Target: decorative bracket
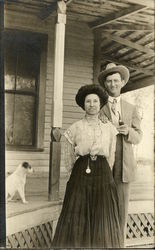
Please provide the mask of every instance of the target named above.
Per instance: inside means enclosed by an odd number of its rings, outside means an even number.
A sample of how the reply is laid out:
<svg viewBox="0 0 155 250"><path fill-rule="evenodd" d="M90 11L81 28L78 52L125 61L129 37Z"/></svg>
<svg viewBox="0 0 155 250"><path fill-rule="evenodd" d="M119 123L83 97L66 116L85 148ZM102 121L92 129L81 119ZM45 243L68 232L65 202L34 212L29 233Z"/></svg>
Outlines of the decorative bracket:
<svg viewBox="0 0 155 250"><path fill-rule="evenodd" d="M60 128L54 128L54 126L51 130L51 141L54 142L60 142L61 138L61 135Z"/></svg>

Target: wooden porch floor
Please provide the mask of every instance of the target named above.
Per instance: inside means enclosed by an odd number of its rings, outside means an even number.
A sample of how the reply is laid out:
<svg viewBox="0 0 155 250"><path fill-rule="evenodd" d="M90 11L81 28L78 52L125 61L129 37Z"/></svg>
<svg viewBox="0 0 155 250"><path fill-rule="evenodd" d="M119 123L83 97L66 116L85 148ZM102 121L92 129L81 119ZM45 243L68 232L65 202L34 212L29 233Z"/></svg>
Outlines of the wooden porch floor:
<svg viewBox="0 0 155 250"><path fill-rule="evenodd" d="M34 179L29 179L27 184L28 188L26 197L29 202L28 204L24 204L19 200L15 200L6 204L6 215L7 219L6 222L7 236L18 233L18 232L22 232L28 228L32 228L38 225L44 224L52 221L52 232L54 232L58 217L60 212L66 184L66 176L62 174L60 181L60 197L59 201L48 201L48 195L47 191L43 190L35 190L36 186L41 188L40 182L42 185L47 190L47 185L48 179L43 180L38 182L38 177L35 181L35 186L34 188ZM129 206L129 212L127 232L127 239L126 244L127 248L154 248L154 241L153 237L154 223L150 214L154 215L154 184L151 182L143 179L143 181L134 183L131 188L131 196ZM144 237L137 239L136 235L139 230L139 235L147 226L149 230L151 229L149 237L144 233ZM36 191L32 195L29 191L31 190ZM137 218L142 220L136 222Z"/></svg>
<svg viewBox="0 0 155 250"><path fill-rule="evenodd" d="M54 204L58 204L58 202L50 202L46 196L33 196L28 198L28 202L27 204L23 204L20 199L10 201L6 204L7 218L18 215L22 213L24 213L32 211L36 209L39 209L45 207L52 206Z"/></svg>
<svg viewBox="0 0 155 250"><path fill-rule="evenodd" d="M28 204L24 204L19 200L14 200L6 204L6 217L8 218L19 215L20 214L27 213L36 210L46 207L59 206L61 206L62 202L62 198L58 201L48 201L48 198L44 196L38 196L34 197L34 196L29 198L29 202ZM153 200L145 200L143 201L139 200L137 201L130 201L129 206L129 214L136 213L138 213L142 211L145 213L146 212L150 212L154 213L154 204Z"/></svg>
<svg viewBox="0 0 155 250"><path fill-rule="evenodd" d="M7 221L6 225L7 231L7 236L8 236L21 231L26 230L26 228L31 228L35 226L35 225L39 225L45 223L49 221L54 221L55 219L55 222L53 230L55 230L56 222L60 212L62 203L62 200L55 202L48 201L47 196L37 196L35 197L29 197L29 203L27 204L22 204L20 200L18 200L10 202L6 205ZM130 201L129 208L129 214L137 214L143 211L143 213L153 213L154 211L154 205L153 201L149 200L147 201ZM129 248L154 248L152 238L146 241L146 238L142 239L136 239L132 240L128 239L125 245Z"/></svg>

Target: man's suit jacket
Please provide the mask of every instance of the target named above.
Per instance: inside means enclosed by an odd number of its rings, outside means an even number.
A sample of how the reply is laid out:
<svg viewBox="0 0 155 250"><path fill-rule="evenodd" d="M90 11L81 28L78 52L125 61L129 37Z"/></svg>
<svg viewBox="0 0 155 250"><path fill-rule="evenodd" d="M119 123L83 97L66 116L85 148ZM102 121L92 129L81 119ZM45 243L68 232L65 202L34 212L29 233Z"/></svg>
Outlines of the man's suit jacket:
<svg viewBox="0 0 155 250"><path fill-rule="evenodd" d="M121 99L121 117L123 122L129 126L129 132L127 136L123 135L123 160L122 164L123 168L122 178L122 182L130 182L134 180L137 167L136 161L134 155L133 148L133 144L138 144L141 140L142 136L142 132L140 128L141 118L136 107L136 106L133 105ZM101 120L106 117L112 122L111 114L108 102L101 110L100 113Z"/></svg>

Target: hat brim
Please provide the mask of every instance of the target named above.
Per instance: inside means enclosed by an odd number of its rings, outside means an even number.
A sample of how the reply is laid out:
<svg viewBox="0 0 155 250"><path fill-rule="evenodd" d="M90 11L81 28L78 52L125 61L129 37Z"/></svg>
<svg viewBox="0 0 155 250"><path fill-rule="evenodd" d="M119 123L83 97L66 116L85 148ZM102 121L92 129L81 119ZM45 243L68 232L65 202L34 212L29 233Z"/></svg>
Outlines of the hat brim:
<svg viewBox="0 0 155 250"><path fill-rule="evenodd" d="M107 75L111 73L120 73L122 77L124 80L124 85L126 85L129 79L129 70L124 66L123 66L119 65L121 66L116 66L103 71L99 74L98 80L101 85L104 86L104 82L106 78Z"/></svg>

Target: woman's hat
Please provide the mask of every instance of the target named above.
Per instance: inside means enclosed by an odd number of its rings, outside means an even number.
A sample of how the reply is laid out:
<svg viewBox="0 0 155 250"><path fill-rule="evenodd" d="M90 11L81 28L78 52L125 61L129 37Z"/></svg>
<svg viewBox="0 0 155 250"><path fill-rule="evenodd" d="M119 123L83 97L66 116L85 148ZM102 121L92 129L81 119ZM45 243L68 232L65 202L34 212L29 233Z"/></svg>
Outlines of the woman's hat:
<svg viewBox="0 0 155 250"><path fill-rule="evenodd" d="M80 88L77 93L75 99L77 104L83 109L84 109L84 107L85 97L90 94L95 94L99 96L100 100L101 108L107 103L108 99L108 95L107 93L100 85L96 84L92 84L90 85L85 85Z"/></svg>
<svg viewBox="0 0 155 250"><path fill-rule="evenodd" d="M99 83L103 86L104 86L104 82L108 74L109 75L111 73L120 73L120 74L124 80L124 85L128 82L129 78L129 74L130 76L128 68L124 67L126 66L121 65L117 65L113 63L109 63L108 65L107 63L106 69L104 71L100 72L99 76L98 77Z"/></svg>

